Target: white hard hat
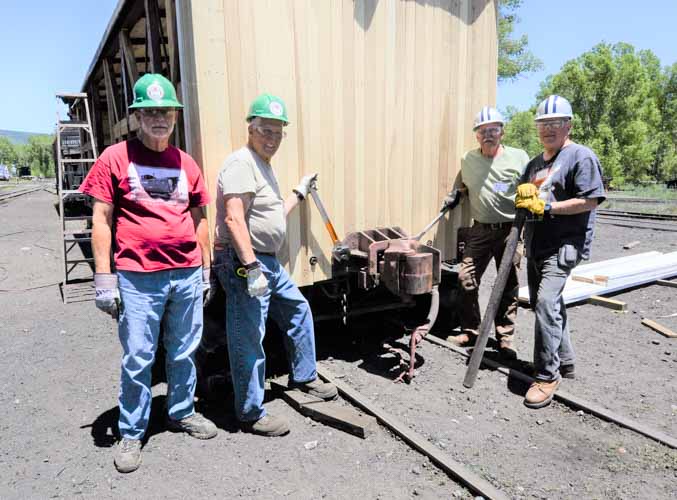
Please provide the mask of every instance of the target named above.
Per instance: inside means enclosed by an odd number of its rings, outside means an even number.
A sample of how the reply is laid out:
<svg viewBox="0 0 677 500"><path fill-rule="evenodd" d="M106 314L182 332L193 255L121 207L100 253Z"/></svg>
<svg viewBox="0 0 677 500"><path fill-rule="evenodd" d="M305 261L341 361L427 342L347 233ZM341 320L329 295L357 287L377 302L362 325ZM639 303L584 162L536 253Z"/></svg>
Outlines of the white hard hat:
<svg viewBox="0 0 677 500"><path fill-rule="evenodd" d="M499 123L503 126L505 122L504 119L500 112L493 107L485 106L481 110L476 116L474 121L473 130L475 130L482 125L489 123Z"/></svg>
<svg viewBox="0 0 677 500"><path fill-rule="evenodd" d="M573 118L573 114L571 105L567 99L557 95L550 95L539 104L536 113L535 121L545 120L551 118Z"/></svg>

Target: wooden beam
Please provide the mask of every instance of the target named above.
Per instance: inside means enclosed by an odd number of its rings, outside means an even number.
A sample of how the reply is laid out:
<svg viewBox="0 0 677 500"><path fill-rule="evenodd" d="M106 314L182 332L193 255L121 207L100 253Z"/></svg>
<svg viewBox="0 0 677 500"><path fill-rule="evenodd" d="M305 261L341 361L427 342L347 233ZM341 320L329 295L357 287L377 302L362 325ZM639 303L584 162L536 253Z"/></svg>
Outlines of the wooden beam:
<svg viewBox="0 0 677 500"><path fill-rule="evenodd" d="M145 4L146 35L148 47L148 55L150 58L150 72L155 73L162 73L161 48L161 42L160 38L161 24L158 7L157 0L145 0Z"/></svg>
<svg viewBox="0 0 677 500"><path fill-rule="evenodd" d="M643 318L641 322L644 325L650 328L664 336L670 338L677 338L677 333L662 325L652 320L645 318Z"/></svg>
<svg viewBox="0 0 677 500"><path fill-rule="evenodd" d="M377 425L376 418L357 411L352 408L341 406L334 402L327 402L319 398L297 390L288 390L288 386L282 378L270 382L272 390L279 395L294 408L302 414L315 420L355 435L364 439L373 433Z"/></svg>
<svg viewBox="0 0 677 500"><path fill-rule="evenodd" d="M505 499L509 497L484 479L454 460L449 456L391 414L380 408L357 391L333 376L328 369L317 367L317 373L322 379L335 385L342 396L372 415L381 423L387 427L411 446L428 457L447 474L464 485L474 493L481 495L489 499Z"/></svg>
<svg viewBox="0 0 677 500"><path fill-rule="evenodd" d="M664 286L677 288L677 282L675 282L667 280L657 280L655 283L658 285Z"/></svg>
<svg viewBox="0 0 677 500"><path fill-rule="evenodd" d="M116 138L114 135L114 126L119 120L115 96L114 89L114 84L111 77L110 63L107 59L103 59L102 64L104 75L104 80L106 91L106 99L108 114L109 132L111 143L116 142Z"/></svg>
<svg viewBox="0 0 677 500"><path fill-rule="evenodd" d="M165 0L165 21L167 32L166 44L169 63L169 69L170 81L174 84L175 88L178 84L179 78L179 55L177 37L176 12L175 5L175 0Z"/></svg>
<svg viewBox="0 0 677 500"><path fill-rule="evenodd" d="M621 311L627 311L627 303L620 301L599 296L592 296L586 301L590 304L606 307L614 310Z"/></svg>
<svg viewBox="0 0 677 500"><path fill-rule="evenodd" d="M132 46L130 40L128 30L124 29L119 33L119 38L121 57L123 59L129 80L134 84L139 78L139 74Z"/></svg>
<svg viewBox="0 0 677 500"><path fill-rule="evenodd" d="M630 242L623 245L623 248L626 249L630 249L640 244L642 242L638 240L636 240L631 242Z"/></svg>

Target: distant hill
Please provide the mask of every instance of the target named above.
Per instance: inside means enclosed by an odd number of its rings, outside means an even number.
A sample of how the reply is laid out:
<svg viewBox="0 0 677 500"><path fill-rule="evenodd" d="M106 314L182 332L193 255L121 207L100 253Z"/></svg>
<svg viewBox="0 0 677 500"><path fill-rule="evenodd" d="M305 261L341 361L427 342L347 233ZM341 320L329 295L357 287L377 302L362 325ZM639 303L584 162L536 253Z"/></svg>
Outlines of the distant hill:
<svg viewBox="0 0 677 500"><path fill-rule="evenodd" d="M5 137L9 139L13 144L26 144L30 136L48 136L49 134L17 131L5 130L0 130L0 137Z"/></svg>

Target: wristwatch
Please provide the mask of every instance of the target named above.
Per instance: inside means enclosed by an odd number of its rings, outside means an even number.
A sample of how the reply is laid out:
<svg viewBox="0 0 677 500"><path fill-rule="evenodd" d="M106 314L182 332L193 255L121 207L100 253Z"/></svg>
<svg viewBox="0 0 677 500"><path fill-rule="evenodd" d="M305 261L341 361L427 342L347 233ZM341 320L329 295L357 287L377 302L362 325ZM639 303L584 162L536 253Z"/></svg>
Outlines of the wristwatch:
<svg viewBox="0 0 677 500"><path fill-rule="evenodd" d="M246 271L250 271L255 269L260 268L260 262L257 260L254 261L250 263L242 265Z"/></svg>
<svg viewBox="0 0 677 500"><path fill-rule="evenodd" d="M551 211L552 207L550 203L546 203L544 206L544 216L546 217L550 217L551 215Z"/></svg>

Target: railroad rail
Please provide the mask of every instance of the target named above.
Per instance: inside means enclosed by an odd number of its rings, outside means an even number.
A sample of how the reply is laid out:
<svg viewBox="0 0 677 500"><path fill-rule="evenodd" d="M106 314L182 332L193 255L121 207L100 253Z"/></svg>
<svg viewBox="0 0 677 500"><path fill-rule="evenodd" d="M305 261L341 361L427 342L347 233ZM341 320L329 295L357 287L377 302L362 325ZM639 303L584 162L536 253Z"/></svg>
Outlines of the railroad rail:
<svg viewBox="0 0 677 500"><path fill-rule="evenodd" d="M31 188L15 190L7 193L0 194L0 202L1 202L17 197L35 192L43 189L43 187L31 187Z"/></svg>
<svg viewBox="0 0 677 500"><path fill-rule="evenodd" d="M641 229L647 229L663 231L677 231L677 215L673 214L661 214L615 210L597 210L597 222L604 224L610 224L622 227Z"/></svg>
<svg viewBox="0 0 677 500"><path fill-rule="evenodd" d="M508 498L505 493L461 463L456 461L443 451L436 447L426 438L415 431L407 424L376 404L361 393L336 377L328 369L318 366L317 372L320 378L335 385L343 398L372 416L411 447L426 456L450 477L469 489L473 493L489 499L499 499ZM642 423L620 414L597 403L586 400L566 391L558 390L555 394L555 399L561 403L574 409L584 411L595 417L615 424L673 449L677 449L677 439ZM534 382L532 378L524 373L505 366L485 356L482 360L483 365L503 375L509 376L528 384ZM470 354L466 349L458 347L435 336L427 335L424 340L469 358Z"/></svg>
<svg viewBox="0 0 677 500"><path fill-rule="evenodd" d="M601 216L611 216L631 219L664 220L677 222L677 214L658 214L652 213L617 210L606 210L598 209L597 214Z"/></svg>

